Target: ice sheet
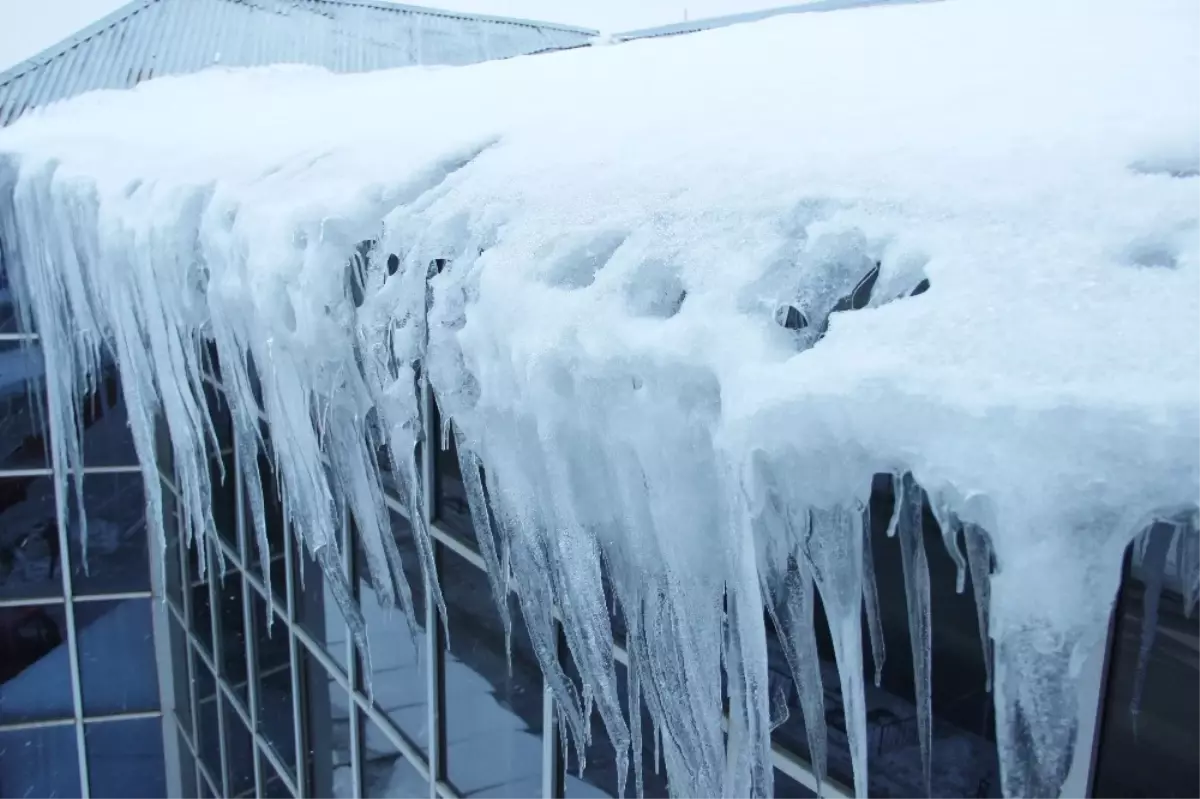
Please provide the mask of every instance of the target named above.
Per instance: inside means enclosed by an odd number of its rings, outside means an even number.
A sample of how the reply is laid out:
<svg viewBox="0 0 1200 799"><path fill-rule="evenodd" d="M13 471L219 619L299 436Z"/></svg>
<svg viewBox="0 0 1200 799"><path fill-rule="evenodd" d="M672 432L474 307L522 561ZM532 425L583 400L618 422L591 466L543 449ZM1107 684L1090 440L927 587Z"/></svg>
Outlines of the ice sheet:
<svg viewBox="0 0 1200 799"><path fill-rule="evenodd" d="M493 590L513 587L577 748L595 706L620 750L631 737L616 694L600 562L609 565L643 701L656 722L673 793L770 793L770 717L762 588L780 585L791 561L810 572L833 627L858 792L865 791L862 513L875 474L911 474L945 517L986 532L993 564L986 595L1005 793L1054 794L1071 765L1078 661L1105 628L1127 543L1152 522L1196 505L1200 473L1200 244L1196 179L1200 171L1200 21L1193 2L961 1L773 19L708 33L449 69L413 69L340 77L296 67L164 79L47 108L0 132L0 239L25 321L43 335L55 464L78 463L74 408L107 351L115 352L146 478L151 526L161 524L153 420L164 416L190 534L211 532L200 351L215 341L244 464L254 464L262 409L290 517L309 547L333 563L335 504L345 499L364 535L379 602L408 606L407 584L388 549L376 444L385 445L419 517L425 492L414 465L426 435L424 392L433 390L465 456L485 469L471 515L494 526ZM550 605L559 608L583 691L563 677ZM722 669L729 672L728 748L723 725Z"/></svg>

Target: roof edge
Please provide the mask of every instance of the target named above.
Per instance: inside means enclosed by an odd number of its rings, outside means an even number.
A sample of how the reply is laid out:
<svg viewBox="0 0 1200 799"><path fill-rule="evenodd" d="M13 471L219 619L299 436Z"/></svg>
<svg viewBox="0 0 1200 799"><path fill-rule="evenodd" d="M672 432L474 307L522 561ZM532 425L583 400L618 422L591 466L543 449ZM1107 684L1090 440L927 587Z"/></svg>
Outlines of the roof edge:
<svg viewBox="0 0 1200 799"><path fill-rule="evenodd" d="M823 12L880 6L914 4L928 2L938 2L942 0L814 0L809 2L706 18L635 30L614 34L613 39L620 42L640 39L691 33L738 24L754 22L781 15Z"/></svg>
<svg viewBox="0 0 1200 799"><path fill-rule="evenodd" d="M161 0L133 0L64 39L0 72L0 87L41 66L60 56L83 41Z"/></svg>

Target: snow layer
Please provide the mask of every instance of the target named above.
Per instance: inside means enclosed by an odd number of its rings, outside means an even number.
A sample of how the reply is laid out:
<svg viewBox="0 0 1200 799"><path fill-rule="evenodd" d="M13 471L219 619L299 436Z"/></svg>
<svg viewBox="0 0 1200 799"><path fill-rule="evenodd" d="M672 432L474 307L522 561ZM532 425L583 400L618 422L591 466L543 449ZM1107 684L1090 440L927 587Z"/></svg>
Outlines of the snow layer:
<svg viewBox="0 0 1200 799"><path fill-rule="evenodd" d="M1200 483L1200 241L1196 177L1200 172L1200 20L1194 2L966 1L793 17L686 37L448 69L413 69L342 77L304 68L207 72L84 97L30 116L0 134L0 232L25 321L44 337L55 463L78 463L73 408L108 348L117 356L155 523L161 517L152 422L163 413L190 534L209 533L202 342L215 341L244 464L254 464L262 406L290 517L321 562L336 563L336 509L344 497L363 533L379 602L412 605L381 499L377 445L385 445L420 519L426 494L416 470L430 388L458 438L467 492L497 599L513 586L573 744L582 751L594 706L622 757L632 738L616 693L602 561L626 619L632 690L658 724L672 791L679 795L767 795L771 790L764 600L782 630L806 711L820 707L810 623L813 585L822 599L836 650L858 793L867 788L861 608L875 593L863 561L863 510L877 473L895 480L922 704L927 704L929 589L913 509L928 498L961 570L971 568L993 644L998 736L1006 795L1055 795L1071 767L1079 665L1107 623L1127 542L1157 519L1192 537ZM560 607L583 695L559 664L550 607ZM427 531L416 525L426 579L436 601ZM247 471L252 504L261 484Z"/></svg>

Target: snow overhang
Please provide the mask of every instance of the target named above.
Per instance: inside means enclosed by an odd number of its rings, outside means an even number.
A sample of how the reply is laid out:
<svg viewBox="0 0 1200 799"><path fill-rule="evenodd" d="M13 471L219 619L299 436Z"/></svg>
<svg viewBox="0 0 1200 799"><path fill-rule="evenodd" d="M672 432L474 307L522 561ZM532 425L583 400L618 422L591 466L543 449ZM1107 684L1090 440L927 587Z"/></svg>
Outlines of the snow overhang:
<svg viewBox="0 0 1200 799"><path fill-rule="evenodd" d="M407 589L391 563L375 445L383 444L419 500L416 451L423 439L426 387L454 428L478 519L496 527L501 550L480 541L499 597L512 574L535 642L547 643L539 602L562 608L572 653L594 691L581 701L559 679L553 645L539 655L579 740L594 700L619 751L631 735L616 702L598 557L611 565L650 712L665 730L671 787L680 794L770 792L763 602L788 608L816 584L834 629L853 739L861 692L862 511L876 473L894 474L907 573L920 586L912 504L927 496L963 569L957 536L996 560L988 606L995 645L998 734L1008 795L1055 792L1066 776L1074 734L1072 685L1081 651L1105 630L1127 542L1158 518L1193 536L1200 479L1200 222L1195 198L1200 161L1200 23L1191 2L966 2L787 17L686 37L449 69L416 68L342 77L301 67L212 71L84 97L34 113L0 134L0 238L27 324L38 328L48 361L55 465L76 463L73 409L108 348L117 354L155 523L160 519L152 419L165 416L190 530L211 530L200 351L215 343L245 465L254 464L261 410L295 524L317 557L332 557L336 503L347 499L364 538L381 598L405 604ZM726 668L742 753L728 760L721 735L721 669ZM693 681L687 709L674 701L681 663ZM865 790L866 746L854 740L858 789ZM673 618L670 637L645 627L651 618ZM346 262L355 257L357 291L348 290ZM481 463L493 509L482 510ZM263 384L260 409L247 361Z"/></svg>

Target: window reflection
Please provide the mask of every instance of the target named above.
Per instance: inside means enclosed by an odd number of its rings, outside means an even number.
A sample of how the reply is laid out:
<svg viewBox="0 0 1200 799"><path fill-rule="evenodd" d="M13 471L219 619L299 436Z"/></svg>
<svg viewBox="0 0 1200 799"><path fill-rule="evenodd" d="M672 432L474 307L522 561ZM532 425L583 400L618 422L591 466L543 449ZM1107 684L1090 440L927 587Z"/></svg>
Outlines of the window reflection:
<svg viewBox="0 0 1200 799"><path fill-rule="evenodd" d="M253 795L255 786L254 777L254 755L253 742L247 726L226 698L222 695L221 699L225 731L226 753L228 772L227 776L229 794L234 797Z"/></svg>
<svg viewBox="0 0 1200 799"><path fill-rule="evenodd" d="M309 793L314 796L352 797L352 781L349 775L351 764L351 727L349 694L322 666L307 650L303 648L300 659L306 692L305 720L308 750L306 761L309 772Z"/></svg>
<svg viewBox="0 0 1200 799"><path fill-rule="evenodd" d="M159 717L87 724L85 730L90 788L90 795L98 799L152 799L166 795L162 727L162 721Z"/></svg>
<svg viewBox="0 0 1200 799"><path fill-rule="evenodd" d="M217 698L217 686L212 672L197 653L193 652L193 671L197 702L196 712L197 740L197 754L199 761L217 783L214 787L220 789L220 776L222 772L220 757L220 730Z"/></svg>
<svg viewBox="0 0 1200 799"><path fill-rule="evenodd" d="M461 794L503 797L541 795L542 676L517 604L512 602L513 626L511 662L507 656L504 628L485 573L455 554L441 555L441 584L448 610L450 648L445 658L445 712L448 779Z"/></svg>
<svg viewBox="0 0 1200 799"><path fill-rule="evenodd" d="M294 540L295 585L295 610L297 623L312 637L343 671L347 674L347 642L349 638L349 630L332 588L321 567L297 536ZM341 536L339 536L339 546L343 545Z"/></svg>
<svg viewBox="0 0 1200 799"><path fill-rule="evenodd" d="M378 726L358 713L360 720L362 759L362 785L364 799L384 799L392 797L409 797L428 796L430 792L428 781L406 760ZM351 795L338 786L336 790L343 791L338 795Z"/></svg>
<svg viewBox="0 0 1200 799"><path fill-rule="evenodd" d="M391 513L392 530L412 594L419 631L415 640L401 609L385 610L378 600L367 569L366 558L356 532L355 567L357 595L366 624L367 635L371 649L371 678L373 682L374 702L424 753L428 753L428 698L423 629L425 596L416 544L409 523L397 514ZM360 690L367 693L366 680L361 679Z"/></svg>
<svg viewBox="0 0 1200 799"><path fill-rule="evenodd" d="M263 777L263 799L292 799L293 795L280 775L268 758L259 753L260 770Z"/></svg>
<svg viewBox="0 0 1200 799"><path fill-rule="evenodd" d="M44 359L38 344L25 345L19 342L0 341L0 470L45 468L49 466L47 417L45 400ZM4 504L0 496L0 508ZM35 387L39 393L33 394Z"/></svg>
<svg viewBox="0 0 1200 799"><path fill-rule="evenodd" d="M236 569L229 569L223 577L217 576L217 594L220 618L219 627L221 638L221 676L229 685L244 707L248 707L248 701L245 622L243 607L243 577Z"/></svg>
<svg viewBox="0 0 1200 799"><path fill-rule="evenodd" d="M1094 783L1095 797L1200 797L1200 674L1200 620L1193 609L1190 615L1184 611L1183 585L1174 569L1184 558L1196 558L1196 549L1179 548L1182 537L1170 542L1171 533L1160 528L1132 546L1119 597ZM1147 561L1156 559L1145 549L1151 535L1166 536L1157 543L1166 544L1164 565L1153 568ZM1156 623L1147 619L1147 608L1152 605L1154 572L1165 573L1158 601ZM1139 669L1139 653L1147 643L1149 647L1143 668ZM1134 713L1134 699L1140 686L1139 712Z"/></svg>
<svg viewBox="0 0 1200 799"><path fill-rule="evenodd" d="M62 605L29 605L0 608L0 723L20 722L69 717L74 716L68 655L66 619Z"/></svg>
<svg viewBox="0 0 1200 799"><path fill-rule="evenodd" d="M150 590L144 493L141 474L126 474L89 474L83 480L84 497L83 514L72 500L72 518L68 528L73 587L75 594L110 593ZM81 514L86 520L86 563L81 545L82 526L80 522Z"/></svg>
<svg viewBox="0 0 1200 799"><path fill-rule="evenodd" d="M52 479L48 477L0 477L0 599L27 599L62 596L62 559Z"/></svg>
<svg viewBox="0 0 1200 799"><path fill-rule="evenodd" d="M75 603L75 614L83 707L86 715L102 715L153 710L159 707L156 655L153 638L150 599L124 600Z"/></svg>
<svg viewBox="0 0 1200 799"><path fill-rule="evenodd" d="M67 725L0 731L0 796L27 797L79 796L81 791L74 725Z"/></svg>
<svg viewBox="0 0 1200 799"><path fill-rule="evenodd" d="M267 627L267 606L257 590L251 590L252 623L255 627L254 646L258 672L258 698L257 719L259 731L279 756L292 777L296 764L295 738L294 734L296 721L293 710L293 688L288 630L283 620L276 615L272 627Z"/></svg>

